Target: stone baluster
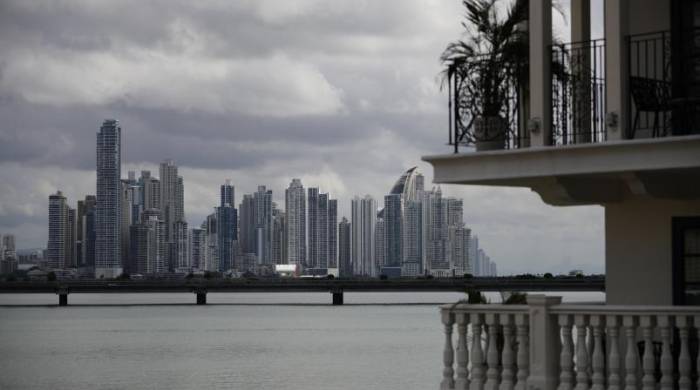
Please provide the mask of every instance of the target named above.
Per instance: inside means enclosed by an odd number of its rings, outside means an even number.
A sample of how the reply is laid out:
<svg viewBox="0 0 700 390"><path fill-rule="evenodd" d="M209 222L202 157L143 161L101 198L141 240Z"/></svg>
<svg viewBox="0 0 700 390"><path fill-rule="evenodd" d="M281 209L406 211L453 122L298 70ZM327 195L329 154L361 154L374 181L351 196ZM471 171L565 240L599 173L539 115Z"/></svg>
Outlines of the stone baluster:
<svg viewBox="0 0 700 390"><path fill-rule="evenodd" d="M603 316L597 315L593 315L590 319L590 323L592 331L593 346L593 351L591 356L592 376L592 383L591 390L605 390L605 358L603 350Z"/></svg>
<svg viewBox="0 0 700 390"><path fill-rule="evenodd" d="M472 339L471 356L472 372L470 386L470 390L483 390L484 386L484 380L485 376L484 369L484 358L482 348L482 331L483 315L478 313L471 313Z"/></svg>
<svg viewBox="0 0 700 390"><path fill-rule="evenodd" d="M516 333L518 346L516 359L517 367L517 372L516 379L517 379L514 390L527 390L527 379L529 375L529 330L528 328L529 320L526 314L515 314Z"/></svg>
<svg viewBox="0 0 700 390"><path fill-rule="evenodd" d="M621 368L620 362L619 339L619 328L620 322L617 316L613 315L606 316L607 333L609 350L608 357L608 390L620 390L621 378L620 368Z"/></svg>
<svg viewBox="0 0 700 390"><path fill-rule="evenodd" d="M443 378L440 386L441 390L448 390L454 388L454 371L453 367L454 357L454 353L452 343L452 331L455 318L454 315L450 309L442 309L441 318L444 326L445 340L443 355L443 362L444 366L443 371Z"/></svg>
<svg viewBox="0 0 700 390"><path fill-rule="evenodd" d="M638 354L636 342L636 317L629 315L625 315L623 318L623 324L625 332L626 344L625 367L625 385L624 390L637 390L637 384Z"/></svg>
<svg viewBox="0 0 700 390"><path fill-rule="evenodd" d="M653 342L653 335L654 317L647 315L639 317L639 324L642 329L642 333L644 345L644 353L642 359L642 366L644 374L642 378L642 390L655 390L656 385L655 376L655 362Z"/></svg>
<svg viewBox="0 0 700 390"><path fill-rule="evenodd" d="M469 322L469 314L462 311L456 314L455 315L458 328L458 335L456 351L456 358L457 362L456 375L455 388L459 390L469 390L468 368L469 358L468 359L467 336L467 330Z"/></svg>
<svg viewBox="0 0 700 390"><path fill-rule="evenodd" d="M558 323L561 329L562 341L562 345L560 355L560 378L558 390L573 390L573 350L572 327L572 319L570 315L566 314L561 314L558 318Z"/></svg>
<svg viewBox="0 0 700 390"><path fill-rule="evenodd" d="M499 390L513 390L515 382L515 372L514 368L515 356L512 343L514 335L513 328L513 316L509 314L500 314L500 320L504 341L502 355L501 354L502 365L501 382Z"/></svg>
<svg viewBox="0 0 700 390"><path fill-rule="evenodd" d="M488 367L487 374L487 380L485 386L485 390L498 390L500 381L498 341L499 335L499 327L498 314L492 313L485 314L488 331L488 339L489 341L487 349L487 363Z"/></svg>
<svg viewBox="0 0 700 390"><path fill-rule="evenodd" d="M679 390L691 390L691 360L688 343L689 339L689 317L682 315L677 317L676 318L676 325L679 329L680 349L678 364L679 379L678 382Z"/></svg>
<svg viewBox="0 0 700 390"><path fill-rule="evenodd" d="M660 361L661 378L660 383L660 390L674 390L674 363L671 348L671 336L672 318L667 315L659 315L657 318L657 324L660 329L660 333L662 345L662 349Z"/></svg>
<svg viewBox="0 0 700 390"><path fill-rule="evenodd" d="M586 341L587 329L587 316L582 314L576 314L574 317L574 321L576 326L577 336L577 341L575 346L576 350L576 383L575 390L588 390L589 386L589 373L588 375L589 358Z"/></svg>

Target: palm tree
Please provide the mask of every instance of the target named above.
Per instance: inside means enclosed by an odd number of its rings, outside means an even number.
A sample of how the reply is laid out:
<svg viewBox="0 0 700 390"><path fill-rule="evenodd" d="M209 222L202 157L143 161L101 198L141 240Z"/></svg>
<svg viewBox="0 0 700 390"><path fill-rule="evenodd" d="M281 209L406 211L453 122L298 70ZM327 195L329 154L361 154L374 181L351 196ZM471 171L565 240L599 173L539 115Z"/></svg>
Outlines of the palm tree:
<svg viewBox="0 0 700 390"><path fill-rule="evenodd" d="M508 129L520 125L514 123L516 107L510 103L516 97L521 101L527 96L529 72L528 64L529 48L527 25L529 10L529 0L461 0L466 12L462 24L466 34L465 39L450 42L439 58L445 67L441 74L442 83L454 91L455 117L455 125L468 130L474 125L473 131L463 131L455 142L476 144L478 150L504 148ZM555 5L555 9L561 11L559 6Z"/></svg>

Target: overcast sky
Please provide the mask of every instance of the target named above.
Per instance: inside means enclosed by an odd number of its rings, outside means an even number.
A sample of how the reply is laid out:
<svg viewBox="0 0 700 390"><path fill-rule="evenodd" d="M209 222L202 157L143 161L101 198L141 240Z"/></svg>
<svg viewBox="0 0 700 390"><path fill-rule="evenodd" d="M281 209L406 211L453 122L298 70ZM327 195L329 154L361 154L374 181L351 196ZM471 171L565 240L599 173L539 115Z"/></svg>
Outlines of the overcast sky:
<svg viewBox="0 0 700 390"><path fill-rule="evenodd" d="M235 186L237 201L263 183L273 190L275 201L283 207L283 192L293 177L300 177L305 187L317 186L339 200L339 214L349 217L349 198L368 193L380 200L404 170L416 164L432 183L432 167L420 161L421 156L448 152L446 94L438 89L439 55L448 42L460 37L462 8L459 0L356 0L118 1L3 1L0 7L0 233L15 233L18 248L46 246L48 196L60 188L74 207L77 200L95 192L95 135L103 118L118 118L122 127L122 171L149 169L157 175L157 163L173 158L185 180L185 212L189 223L198 226L218 201L218 186L230 177ZM441 186L445 194L464 198L464 217L502 273L561 272L576 268L602 273L604 262L603 212L601 207L550 208L532 191L483 187Z"/></svg>

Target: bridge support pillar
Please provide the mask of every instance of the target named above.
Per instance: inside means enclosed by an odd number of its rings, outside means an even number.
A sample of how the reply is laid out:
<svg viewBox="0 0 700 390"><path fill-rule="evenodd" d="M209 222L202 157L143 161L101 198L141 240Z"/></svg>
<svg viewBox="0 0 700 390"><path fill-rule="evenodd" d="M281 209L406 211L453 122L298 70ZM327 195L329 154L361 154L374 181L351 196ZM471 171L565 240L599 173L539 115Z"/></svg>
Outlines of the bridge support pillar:
<svg viewBox="0 0 700 390"><path fill-rule="evenodd" d="M332 292L331 290L332 298L332 304L335 305L343 305L343 299L344 299L342 290L333 290Z"/></svg>
<svg viewBox="0 0 700 390"><path fill-rule="evenodd" d="M59 302L58 305L61 306L67 306L68 304L68 296L69 290L66 288L59 288L55 291L59 298Z"/></svg>
<svg viewBox="0 0 700 390"><path fill-rule="evenodd" d="M199 288L194 290L194 292L196 295L196 304L199 305L206 305L207 301L207 290L203 288Z"/></svg>

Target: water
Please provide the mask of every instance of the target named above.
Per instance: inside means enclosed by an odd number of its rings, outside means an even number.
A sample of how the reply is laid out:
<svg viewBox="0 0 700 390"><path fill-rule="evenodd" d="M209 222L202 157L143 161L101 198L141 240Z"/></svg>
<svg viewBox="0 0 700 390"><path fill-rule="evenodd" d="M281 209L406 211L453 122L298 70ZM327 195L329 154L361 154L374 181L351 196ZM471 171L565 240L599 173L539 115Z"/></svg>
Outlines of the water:
<svg viewBox="0 0 700 390"><path fill-rule="evenodd" d="M436 303L456 301L463 295L448 293L345 293L345 306L329 306L330 294L300 293L249 293L245 294L209 294L207 302L219 304L195 307L193 294L72 294L68 303L82 305L65 307L27 305L56 305L56 295L0 295L0 374L0 389L300 389L375 389L380 390L437 388L440 379L443 336ZM568 301L603 300L602 293L564 294ZM498 296L494 293L490 298L497 302Z"/></svg>

